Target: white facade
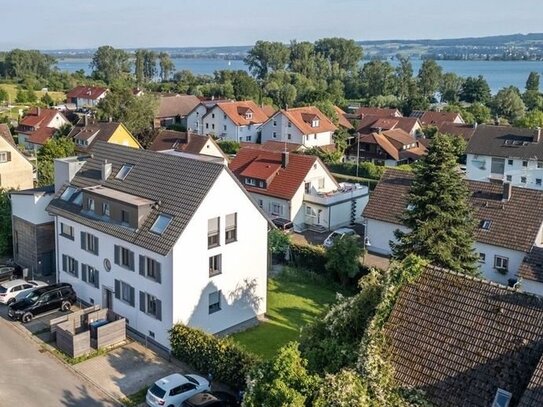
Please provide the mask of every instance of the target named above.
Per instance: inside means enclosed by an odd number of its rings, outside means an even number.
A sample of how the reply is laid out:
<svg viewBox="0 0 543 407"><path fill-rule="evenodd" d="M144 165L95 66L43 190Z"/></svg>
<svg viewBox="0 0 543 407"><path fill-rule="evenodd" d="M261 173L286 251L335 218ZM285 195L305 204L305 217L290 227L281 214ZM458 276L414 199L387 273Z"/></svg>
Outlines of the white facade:
<svg viewBox="0 0 543 407"><path fill-rule="evenodd" d="M228 115L216 104L202 119L202 125L204 134L212 134L221 139L240 142L256 142L259 134L261 123L245 125L238 125L232 121ZM195 122L196 122L193 117L190 118Z"/></svg>
<svg viewBox="0 0 543 407"><path fill-rule="evenodd" d="M329 145L333 144L333 132L329 131L320 133L304 134L281 112L277 112L276 114L261 126L261 143L265 143L267 141L274 141L292 143L304 145L306 147Z"/></svg>
<svg viewBox="0 0 543 407"><path fill-rule="evenodd" d="M100 101L106 97L107 93L108 92L104 92L96 98L95 99L81 98L80 97L76 98L75 103L78 108L85 107L96 107Z"/></svg>
<svg viewBox="0 0 543 407"><path fill-rule="evenodd" d="M533 189L543 190L543 161L533 160L527 160L512 158L494 157L482 155L467 154L466 165L466 176L468 180L485 181L492 179L497 179L509 182L514 186L525 187ZM492 163L493 159L495 163L503 161L503 172L495 170L501 166L494 166L494 174L492 171Z"/></svg>
<svg viewBox="0 0 543 407"><path fill-rule="evenodd" d="M11 201L12 215L36 225L52 222L54 221L54 217L50 216L45 209L52 199L54 194L35 191L35 193L15 193L11 194Z"/></svg>
<svg viewBox="0 0 543 407"><path fill-rule="evenodd" d="M72 284L79 298L88 303L100 304L105 307L107 289L112 294L112 310L125 317L130 327L169 348L168 331L175 323L180 322L213 333L224 331L264 313L266 309L267 261L267 221L229 173L224 169L169 254L164 256L58 216L56 222L58 280ZM140 254L149 257L161 263L161 284L138 274L138 259ZM161 321L140 310L140 291L160 299L162 312ZM135 266L133 272L114 263L114 245L119 245L134 252ZM208 250L208 220L220 216L220 246ZM134 307L115 296L115 280L120 280L134 288ZM81 249L80 232L87 232L97 237L99 242L98 256ZM225 244L225 215L236 213L237 240L231 243ZM99 288L81 280L81 264L87 264L99 270ZM62 271L62 254L74 257L79 263L79 278ZM221 254L221 274L209 277L209 257ZM209 294L217 292L220 298L220 310L210 313L209 306ZM60 235L61 222L73 227L74 241ZM105 269L106 258L111 265L111 272Z"/></svg>
<svg viewBox="0 0 543 407"><path fill-rule="evenodd" d="M369 243L368 250L375 253L388 256L392 254L390 243L391 241L395 242L397 241L394 235L394 231L399 229L403 232L407 232L408 230L405 226L368 218L365 223L366 225L366 237Z"/></svg>
<svg viewBox="0 0 543 407"><path fill-rule="evenodd" d="M207 109L205 105L199 104L193 111L188 114L186 118L187 124L187 131L191 131L200 135L204 135L207 133L204 131L203 120L203 116L207 113Z"/></svg>

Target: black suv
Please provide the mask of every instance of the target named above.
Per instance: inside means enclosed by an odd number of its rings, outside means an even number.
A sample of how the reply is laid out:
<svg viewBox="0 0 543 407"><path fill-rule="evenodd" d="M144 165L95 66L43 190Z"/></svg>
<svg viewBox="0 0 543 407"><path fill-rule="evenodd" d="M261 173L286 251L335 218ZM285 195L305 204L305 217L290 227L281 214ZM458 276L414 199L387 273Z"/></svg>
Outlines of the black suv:
<svg viewBox="0 0 543 407"><path fill-rule="evenodd" d="M32 291L25 297L10 305L8 311L8 315L11 319L20 320L24 323L30 322L34 316L55 310L69 311L71 307L76 301L76 294L71 285L67 283L61 283L38 288Z"/></svg>

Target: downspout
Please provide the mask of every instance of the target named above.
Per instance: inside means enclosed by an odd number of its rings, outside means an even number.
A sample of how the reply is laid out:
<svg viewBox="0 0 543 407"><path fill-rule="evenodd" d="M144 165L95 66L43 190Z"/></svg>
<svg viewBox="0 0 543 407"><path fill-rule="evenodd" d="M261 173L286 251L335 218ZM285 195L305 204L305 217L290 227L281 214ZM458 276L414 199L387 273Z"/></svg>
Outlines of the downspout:
<svg viewBox="0 0 543 407"><path fill-rule="evenodd" d="M60 284L60 276L59 257L59 249L58 240L59 242L58 233L58 216L55 216L55 247L56 273L56 282Z"/></svg>

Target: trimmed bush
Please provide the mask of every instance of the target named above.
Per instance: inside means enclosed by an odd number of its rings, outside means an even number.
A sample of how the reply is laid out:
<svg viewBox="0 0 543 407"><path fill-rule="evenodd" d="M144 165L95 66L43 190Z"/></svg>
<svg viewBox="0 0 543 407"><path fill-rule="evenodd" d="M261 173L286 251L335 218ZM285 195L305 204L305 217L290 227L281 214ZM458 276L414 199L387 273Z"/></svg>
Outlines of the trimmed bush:
<svg viewBox="0 0 543 407"><path fill-rule="evenodd" d="M358 169L358 176L364 178L368 178L377 180L380 179L386 168L385 166L378 166L371 162L360 162ZM328 163L328 167L331 172L352 176L356 176L356 163L346 162L345 163L329 164Z"/></svg>
<svg viewBox="0 0 543 407"><path fill-rule="evenodd" d="M227 140L223 141L220 141L217 143L222 150L225 154L237 154L237 153L240 148L240 143L235 141Z"/></svg>
<svg viewBox="0 0 543 407"><path fill-rule="evenodd" d="M255 366L258 361L256 357L243 349L229 338L220 338L206 333L200 330L191 328L181 324L176 324L170 331L170 342L172 350L172 354L177 358L190 365L203 374L211 374L213 378L230 386L238 390L245 388L246 382L246 378L250 370Z"/></svg>
<svg viewBox="0 0 543 407"><path fill-rule="evenodd" d="M290 248L291 260L294 265L298 267L310 270L318 274L326 274L327 272L325 265L327 260L325 248L321 246L297 244L298 243L291 243Z"/></svg>

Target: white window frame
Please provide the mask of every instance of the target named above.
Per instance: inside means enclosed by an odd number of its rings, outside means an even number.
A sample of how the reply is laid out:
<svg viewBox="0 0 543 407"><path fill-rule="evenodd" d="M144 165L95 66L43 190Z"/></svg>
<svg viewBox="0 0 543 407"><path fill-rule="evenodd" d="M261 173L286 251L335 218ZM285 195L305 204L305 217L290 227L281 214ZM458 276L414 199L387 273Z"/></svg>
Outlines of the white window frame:
<svg viewBox="0 0 543 407"><path fill-rule="evenodd" d="M497 270L503 270L508 271L509 262L509 258L503 256L495 255L494 262L494 268Z"/></svg>

